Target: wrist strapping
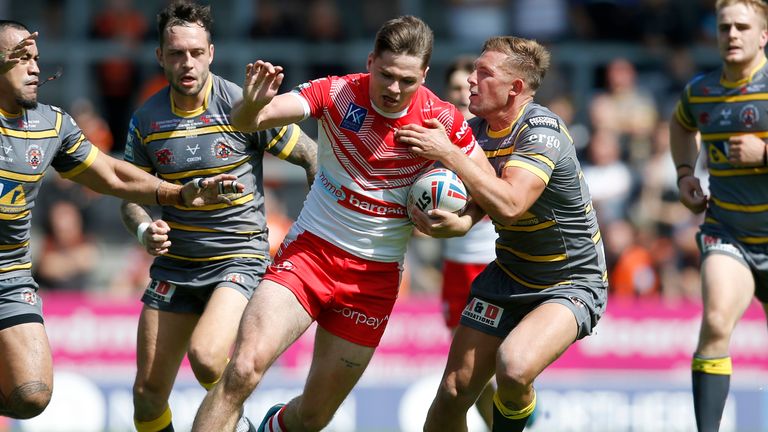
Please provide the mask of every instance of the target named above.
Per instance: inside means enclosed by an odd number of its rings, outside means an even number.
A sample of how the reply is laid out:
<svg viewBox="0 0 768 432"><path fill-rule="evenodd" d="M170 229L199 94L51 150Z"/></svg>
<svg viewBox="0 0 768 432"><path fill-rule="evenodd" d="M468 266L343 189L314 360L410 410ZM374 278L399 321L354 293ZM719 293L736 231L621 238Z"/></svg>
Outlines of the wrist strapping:
<svg viewBox="0 0 768 432"><path fill-rule="evenodd" d="M140 244L143 246L145 246L144 238L144 234L150 225L150 223L148 222L143 222L138 225L138 226L136 230L136 235Z"/></svg>

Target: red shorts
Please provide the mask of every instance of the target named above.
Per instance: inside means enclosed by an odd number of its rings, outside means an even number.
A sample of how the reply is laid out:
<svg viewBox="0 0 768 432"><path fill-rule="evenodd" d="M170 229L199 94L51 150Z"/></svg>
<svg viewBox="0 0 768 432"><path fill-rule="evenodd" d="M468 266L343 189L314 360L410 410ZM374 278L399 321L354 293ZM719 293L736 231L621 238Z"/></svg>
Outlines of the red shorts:
<svg viewBox="0 0 768 432"><path fill-rule="evenodd" d="M291 290L307 312L328 332L356 344L372 347L378 346L397 297L401 272L399 264L395 262L375 262L355 256L309 232L303 232L293 241L282 246L273 264L268 267L264 279L273 281Z"/></svg>
<svg viewBox="0 0 768 432"><path fill-rule="evenodd" d="M444 318L447 326L451 328L458 326L461 314L467 302L472 281L486 268L488 264L467 263L463 263L445 260L443 264L443 271L442 302Z"/></svg>

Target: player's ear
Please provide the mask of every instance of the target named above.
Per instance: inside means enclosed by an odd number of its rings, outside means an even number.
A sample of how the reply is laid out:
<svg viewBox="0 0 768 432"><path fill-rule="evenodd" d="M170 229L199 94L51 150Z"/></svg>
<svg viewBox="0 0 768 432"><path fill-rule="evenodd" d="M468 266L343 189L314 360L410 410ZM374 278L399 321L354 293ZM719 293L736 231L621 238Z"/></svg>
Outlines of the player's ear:
<svg viewBox="0 0 768 432"><path fill-rule="evenodd" d="M214 45L210 43L209 48L210 52L210 56L208 64L212 64L214 57Z"/></svg>
<svg viewBox="0 0 768 432"><path fill-rule="evenodd" d="M163 66L163 56L161 47L157 47L156 50L156 58L158 62L161 67Z"/></svg>
<svg viewBox="0 0 768 432"><path fill-rule="evenodd" d="M366 71L369 72L371 71L371 66L374 59L374 53L372 52L370 52L367 59L366 67Z"/></svg>
<svg viewBox="0 0 768 432"><path fill-rule="evenodd" d="M520 78L516 79L512 82L512 86L510 92L514 95L518 95L522 93L525 87L524 81Z"/></svg>
<svg viewBox="0 0 768 432"><path fill-rule="evenodd" d="M430 68L428 65L424 70L422 76L422 78L421 83L424 84L426 79L427 74Z"/></svg>

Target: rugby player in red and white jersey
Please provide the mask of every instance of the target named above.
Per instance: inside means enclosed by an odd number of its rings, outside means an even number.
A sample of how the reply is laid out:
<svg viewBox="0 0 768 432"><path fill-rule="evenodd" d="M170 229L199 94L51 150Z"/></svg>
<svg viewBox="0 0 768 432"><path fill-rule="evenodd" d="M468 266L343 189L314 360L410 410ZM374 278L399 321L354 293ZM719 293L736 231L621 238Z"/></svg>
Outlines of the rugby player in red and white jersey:
<svg viewBox="0 0 768 432"><path fill-rule="evenodd" d="M260 60L247 66L242 101L232 111L233 125L246 132L301 121L311 116L318 120L318 173L297 222L244 312L232 361L220 381L205 397L193 425L193 431L233 430L239 409L277 357L316 321L318 325L312 363L303 393L285 405L279 404L268 411L259 429L267 431L317 431L326 426L365 370L381 338L397 296L405 248L413 228L405 208L409 186L432 162L410 152L408 147L393 140L395 130L409 123L444 128L451 140L465 155L493 172L460 113L450 104L441 100L423 86L433 45L432 30L418 18L406 16L387 21L378 31L374 48L367 61L368 73L324 78L303 84L290 93L276 95L283 78L282 68ZM446 235L466 231L474 216L435 211L431 234Z"/></svg>

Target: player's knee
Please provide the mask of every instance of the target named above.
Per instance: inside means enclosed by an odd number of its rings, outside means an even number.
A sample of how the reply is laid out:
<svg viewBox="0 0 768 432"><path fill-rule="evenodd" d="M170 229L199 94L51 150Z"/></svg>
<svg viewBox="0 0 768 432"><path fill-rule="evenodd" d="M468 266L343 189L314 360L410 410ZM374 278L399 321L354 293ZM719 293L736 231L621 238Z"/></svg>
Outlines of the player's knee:
<svg viewBox="0 0 768 432"><path fill-rule="evenodd" d="M527 388L531 386L536 376L527 368L523 362L499 362L497 364L496 375L498 386L501 387L514 390Z"/></svg>
<svg viewBox="0 0 768 432"><path fill-rule="evenodd" d="M37 416L41 414L49 404L51 397L50 389L46 391L39 391L34 393L28 394L10 401L10 406L8 406L8 411L10 411L10 416L17 419L29 419Z"/></svg>
<svg viewBox="0 0 768 432"><path fill-rule="evenodd" d="M720 339L729 338L732 331L732 326L733 320L728 317L727 314L722 311L707 311L704 316L703 328L703 337L715 340Z"/></svg>
<svg viewBox="0 0 768 432"><path fill-rule="evenodd" d="M442 380L439 387L436 402L440 405L447 405L451 407L455 407L459 406L467 408L473 404L474 400L474 396L470 391L467 385L458 381L451 376L449 376Z"/></svg>
<svg viewBox="0 0 768 432"><path fill-rule="evenodd" d="M266 370L266 365L262 365L257 359L250 357L239 356L232 360L232 365L227 370L223 378L223 382L227 391L232 392L239 392L243 391L250 393L260 382Z"/></svg>
<svg viewBox="0 0 768 432"><path fill-rule="evenodd" d="M195 376L202 382L212 382L218 379L221 375L223 371L223 367L226 366L226 356L225 356L211 348L202 346L191 346L188 355L189 362Z"/></svg>

